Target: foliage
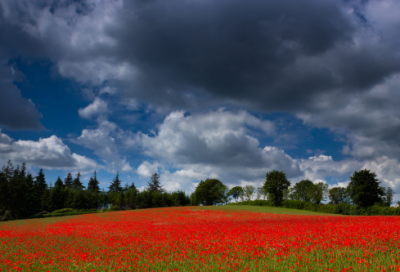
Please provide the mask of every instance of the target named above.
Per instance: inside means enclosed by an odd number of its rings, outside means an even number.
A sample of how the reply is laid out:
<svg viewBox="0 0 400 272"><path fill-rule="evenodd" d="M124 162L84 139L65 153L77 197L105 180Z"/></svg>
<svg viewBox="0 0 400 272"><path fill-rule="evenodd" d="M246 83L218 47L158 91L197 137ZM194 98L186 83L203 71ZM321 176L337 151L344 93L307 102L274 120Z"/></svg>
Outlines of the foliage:
<svg viewBox="0 0 400 272"><path fill-rule="evenodd" d="M154 173L151 177L150 181L148 183L148 190L152 192L165 192L165 191L162 187L162 186L159 181L160 176L159 175L158 173Z"/></svg>
<svg viewBox="0 0 400 272"><path fill-rule="evenodd" d="M313 184L308 187L307 191L309 196L310 202L314 203L315 204L321 204L321 202L326 200L326 196L328 192L328 184L327 184L320 182L321 183Z"/></svg>
<svg viewBox="0 0 400 272"><path fill-rule="evenodd" d="M267 173L266 176L266 180L263 187L264 187L268 195L268 197L276 206L280 205L283 200L284 196L284 190L287 190L291 184L289 180L287 180L285 173L281 171L274 170L272 171Z"/></svg>
<svg viewBox="0 0 400 272"><path fill-rule="evenodd" d="M252 195L253 196L255 189L255 187L251 185L247 185L243 187L243 194L246 199L247 200L251 200Z"/></svg>
<svg viewBox="0 0 400 272"><path fill-rule="evenodd" d="M96 170L93 174L93 176L89 179L88 186L88 191L90 191L92 193L99 193L100 191L99 185L99 181L97 179L97 174Z"/></svg>
<svg viewBox="0 0 400 272"><path fill-rule="evenodd" d="M122 191L121 180L119 178L119 174L118 172L116 176L113 180L109 188L109 192L114 192L118 193Z"/></svg>
<svg viewBox="0 0 400 272"><path fill-rule="evenodd" d="M339 187L335 187L329 190L329 194L330 204L335 204L333 205L344 203L351 203L351 201L347 188Z"/></svg>
<svg viewBox="0 0 400 272"><path fill-rule="evenodd" d="M283 201L280 207L292 209L304 210L323 213L339 214L344 215L400 215L400 207L383 207L379 205L375 205L370 207L362 208L362 207L346 203L341 203L336 205L328 204L319 204L319 205L304 201L296 200L292 200L288 199ZM266 206L273 207L275 206L273 202L266 200L256 200L252 201L246 201L235 203L231 203L227 205L239 205L262 206Z"/></svg>
<svg viewBox="0 0 400 272"><path fill-rule="evenodd" d="M354 172L350 179L351 180L348 186L348 191L351 198L354 204L364 208L367 207L372 206L376 204L381 202L384 195L384 190L379 186L380 182L376 178L376 174L365 169L366 170L362 170Z"/></svg>
<svg viewBox="0 0 400 272"><path fill-rule="evenodd" d="M221 204L225 202L225 196L226 198L225 192L226 186L222 182L217 179L207 179L204 181L200 181L195 190L192 196L194 201L193 205L214 205Z"/></svg>
<svg viewBox="0 0 400 272"><path fill-rule="evenodd" d="M305 201L309 201L311 200L310 191L309 189L314 185L312 181L308 180L302 180L296 184L295 185L292 190L290 196L291 199Z"/></svg>
<svg viewBox="0 0 400 272"><path fill-rule="evenodd" d="M231 196L235 199L236 203L238 199L242 194L243 196L243 188L240 186L236 186L232 188L228 191L227 197L231 197Z"/></svg>

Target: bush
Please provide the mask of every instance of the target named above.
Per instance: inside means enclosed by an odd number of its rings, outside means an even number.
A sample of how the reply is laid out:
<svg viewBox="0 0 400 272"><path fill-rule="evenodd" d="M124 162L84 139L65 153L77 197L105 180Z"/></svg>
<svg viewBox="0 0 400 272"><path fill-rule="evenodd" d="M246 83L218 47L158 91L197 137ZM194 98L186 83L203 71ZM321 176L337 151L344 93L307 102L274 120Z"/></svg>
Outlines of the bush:
<svg viewBox="0 0 400 272"><path fill-rule="evenodd" d="M351 215L400 215L400 207L384 207L376 205L370 207L364 208L346 203L336 204L338 205L326 204L314 204L306 201L296 200L287 199L287 200L282 201L282 207L286 208L304 210L312 211L317 212L334 214ZM272 202L265 200L256 200L252 201L244 201L235 203L231 203L227 205L240 205L263 206L268 206L272 207L274 206Z"/></svg>
<svg viewBox="0 0 400 272"><path fill-rule="evenodd" d="M74 212L75 210L71 208L63 208L65 209L61 209L53 211L52 213L67 213Z"/></svg>
<svg viewBox="0 0 400 272"><path fill-rule="evenodd" d="M122 209L117 205L111 205L110 210L113 211L118 211Z"/></svg>

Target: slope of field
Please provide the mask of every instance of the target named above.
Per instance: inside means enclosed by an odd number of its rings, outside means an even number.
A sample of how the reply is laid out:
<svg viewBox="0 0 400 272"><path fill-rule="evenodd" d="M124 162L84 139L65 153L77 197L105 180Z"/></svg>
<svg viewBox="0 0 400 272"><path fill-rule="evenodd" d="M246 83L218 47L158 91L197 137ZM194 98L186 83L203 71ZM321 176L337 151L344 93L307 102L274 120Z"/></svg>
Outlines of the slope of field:
<svg viewBox="0 0 400 272"><path fill-rule="evenodd" d="M0 225L0 267L2 271L14 270L27 271L216 271L382 271L382 269L398 271L400 240L400 217L363 217L277 214L219 207L181 207L117 212L46 219L25 220Z"/></svg>

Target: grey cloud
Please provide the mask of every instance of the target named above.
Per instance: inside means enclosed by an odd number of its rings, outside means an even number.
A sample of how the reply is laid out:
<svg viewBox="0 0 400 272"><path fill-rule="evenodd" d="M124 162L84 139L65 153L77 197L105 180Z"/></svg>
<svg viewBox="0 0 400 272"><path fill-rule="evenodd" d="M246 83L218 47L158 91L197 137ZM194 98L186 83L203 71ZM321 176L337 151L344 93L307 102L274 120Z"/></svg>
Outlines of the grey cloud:
<svg viewBox="0 0 400 272"><path fill-rule="evenodd" d="M16 130L23 129L39 129L43 128L39 120L42 117L31 100L22 97L21 92L13 82L14 76L13 78L11 67L4 66L4 62L0 62L0 126L4 126L10 129Z"/></svg>

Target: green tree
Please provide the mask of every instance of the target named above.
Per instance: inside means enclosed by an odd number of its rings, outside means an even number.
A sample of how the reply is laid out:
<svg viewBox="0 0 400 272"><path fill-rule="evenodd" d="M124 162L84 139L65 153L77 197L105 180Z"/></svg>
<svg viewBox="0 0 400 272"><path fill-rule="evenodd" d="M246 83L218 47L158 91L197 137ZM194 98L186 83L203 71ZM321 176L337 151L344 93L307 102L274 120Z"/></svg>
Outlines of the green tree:
<svg viewBox="0 0 400 272"><path fill-rule="evenodd" d="M393 196L394 192L392 188L391 187L387 187L389 188L385 189L384 195L382 199L383 203L382 202L383 206L390 207L393 201Z"/></svg>
<svg viewBox="0 0 400 272"><path fill-rule="evenodd" d="M321 183L314 184L308 188L308 194L311 202L318 205L322 203L322 201L324 201L326 200L326 196L328 192L328 184L327 184L320 182Z"/></svg>
<svg viewBox="0 0 400 272"><path fill-rule="evenodd" d="M243 193L245 198L249 201L253 195L255 190L255 187L251 185L247 185L243 187Z"/></svg>
<svg viewBox="0 0 400 272"><path fill-rule="evenodd" d="M330 204L350 203L351 203L351 201L347 188L339 187L335 187L329 190L329 194Z"/></svg>
<svg viewBox="0 0 400 272"><path fill-rule="evenodd" d="M99 181L97 179L97 173L98 172L94 171L93 176L89 180L88 184L88 188L87 188L89 192L94 193L99 193L100 191L99 185Z"/></svg>
<svg viewBox="0 0 400 272"><path fill-rule="evenodd" d="M55 183L54 188L58 187L60 188L64 188L64 184L59 175Z"/></svg>
<svg viewBox="0 0 400 272"><path fill-rule="evenodd" d="M310 202L309 188L313 186L314 185L312 181L308 180L302 180L296 184L295 185L292 190L290 195L291 199L297 200L306 201Z"/></svg>
<svg viewBox="0 0 400 272"><path fill-rule="evenodd" d="M291 184L289 180L287 180L285 173L282 171L273 170L273 171L267 173L266 176L266 180L263 187L264 187L268 195L268 197L275 205L280 206L284 197L284 191L288 189L290 185Z"/></svg>
<svg viewBox="0 0 400 272"><path fill-rule="evenodd" d="M17 218L27 214L27 198L28 186L27 186L25 174L21 174L21 171L18 166L14 170L14 168L10 160L9 160L6 166L3 167L2 172L0 172L0 210L4 210L8 215L9 218Z"/></svg>
<svg viewBox="0 0 400 272"><path fill-rule="evenodd" d="M35 206L34 184L34 180L33 176L29 173L28 173L26 178L27 190L25 195L27 204L27 215L32 215L35 213L35 209L34 204Z"/></svg>
<svg viewBox="0 0 400 272"><path fill-rule="evenodd" d="M231 188L228 193L228 197L232 196L235 199L236 203L238 199L243 193L243 188L240 186L236 186L232 188Z"/></svg>
<svg viewBox="0 0 400 272"><path fill-rule="evenodd" d="M64 180L64 184L66 188L73 188L73 177L71 173L68 173L66 178Z"/></svg>
<svg viewBox="0 0 400 272"><path fill-rule="evenodd" d="M119 178L119 174L118 172L116 176L113 180L109 188L109 192L120 192L122 191L121 180Z"/></svg>
<svg viewBox="0 0 400 272"><path fill-rule="evenodd" d="M85 187L81 181L80 180L81 175L80 172L78 172L75 179L73 181L72 188L76 190L84 189Z"/></svg>
<svg viewBox="0 0 400 272"><path fill-rule="evenodd" d="M192 196L192 200L194 205L213 205L220 204L224 203L225 199L225 192L226 186L222 182L217 179L207 179L204 181L200 181L195 190Z"/></svg>
<svg viewBox="0 0 400 272"><path fill-rule="evenodd" d="M162 187L162 186L159 181L160 177L158 173L154 173L151 177L150 182L148 182L148 190L151 192L165 192L165 191Z"/></svg>
<svg viewBox="0 0 400 272"><path fill-rule="evenodd" d="M371 206L382 201L382 197L384 193L383 189L379 186L380 182L376 178L376 174L369 170L363 169L365 170L355 171L350 178L350 182L348 186L348 190L350 197L355 205L362 207L366 207Z"/></svg>
<svg viewBox="0 0 400 272"><path fill-rule="evenodd" d="M46 192L48 186L45 180L45 176L43 170L44 169L40 169L38 176L35 177L34 186L34 201L35 213L40 212L42 207L42 202L41 204L42 197Z"/></svg>

